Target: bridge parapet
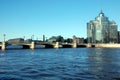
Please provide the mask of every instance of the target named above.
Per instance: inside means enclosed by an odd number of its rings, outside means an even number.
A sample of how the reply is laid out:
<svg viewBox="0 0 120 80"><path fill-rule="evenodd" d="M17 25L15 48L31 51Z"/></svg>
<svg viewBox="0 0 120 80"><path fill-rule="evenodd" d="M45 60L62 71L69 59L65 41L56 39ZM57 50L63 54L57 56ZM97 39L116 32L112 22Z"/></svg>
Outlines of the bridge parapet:
<svg viewBox="0 0 120 80"><path fill-rule="evenodd" d="M6 43L9 45L13 45L20 46L28 44L32 44L31 43L21 42L15 42L13 43Z"/></svg>

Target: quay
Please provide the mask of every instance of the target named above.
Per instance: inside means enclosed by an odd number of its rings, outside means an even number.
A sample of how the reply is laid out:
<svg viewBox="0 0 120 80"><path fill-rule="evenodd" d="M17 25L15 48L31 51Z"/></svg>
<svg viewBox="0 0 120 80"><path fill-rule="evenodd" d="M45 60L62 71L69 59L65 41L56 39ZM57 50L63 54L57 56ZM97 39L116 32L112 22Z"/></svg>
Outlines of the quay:
<svg viewBox="0 0 120 80"><path fill-rule="evenodd" d="M60 42L52 43L45 42L37 43L33 42L29 43L19 43L9 44L6 42L2 42L0 45L0 49L3 50L9 49L6 47L11 46L22 46L22 49L32 49L32 50L36 48L36 46L43 46L43 48L84 48L82 47L91 48L120 48L120 44L112 44L114 43L108 44L90 44L92 43L84 44L70 43L58 43Z"/></svg>

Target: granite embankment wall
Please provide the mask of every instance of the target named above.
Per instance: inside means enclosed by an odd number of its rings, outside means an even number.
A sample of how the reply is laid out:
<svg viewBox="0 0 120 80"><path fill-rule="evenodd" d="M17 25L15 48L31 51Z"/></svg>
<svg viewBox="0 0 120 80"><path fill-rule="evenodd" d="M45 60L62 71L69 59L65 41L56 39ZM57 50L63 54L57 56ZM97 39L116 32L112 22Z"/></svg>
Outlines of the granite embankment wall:
<svg viewBox="0 0 120 80"><path fill-rule="evenodd" d="M120 44L94 44L93 46L97 48L120 48Z"/></svg>

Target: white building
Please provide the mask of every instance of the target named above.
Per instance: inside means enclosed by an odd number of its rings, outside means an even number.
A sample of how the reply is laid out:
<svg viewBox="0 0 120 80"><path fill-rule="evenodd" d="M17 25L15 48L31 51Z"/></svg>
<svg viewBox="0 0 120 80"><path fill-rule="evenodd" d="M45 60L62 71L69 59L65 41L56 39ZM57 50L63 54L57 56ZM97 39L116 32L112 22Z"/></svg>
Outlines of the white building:
<svg viewBox="0 0 120 80"><path fill-rule="evenodd" d="M117 36L118 38L117 30L117 26L115 22L113 21L109 21L108 17L106 17L102 11L101 11L97 17L96 16L95 20L93 20L87 23L87 33L88 43L117 43L117 38L118 40Z"/></svg>

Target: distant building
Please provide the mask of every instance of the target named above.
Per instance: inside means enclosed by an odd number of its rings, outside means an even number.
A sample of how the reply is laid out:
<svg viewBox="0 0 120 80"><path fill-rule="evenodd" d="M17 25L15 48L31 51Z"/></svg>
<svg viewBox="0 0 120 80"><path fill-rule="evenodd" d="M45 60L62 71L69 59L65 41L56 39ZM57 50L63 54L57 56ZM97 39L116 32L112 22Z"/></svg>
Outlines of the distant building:
<svg viewBox="0 0 120 80"><path fill-rule="evenodd" d="M74 34L73 39L73 43L76 43L77 42L77 38Z"/></svg>
<svg viewBox="0 0 120 80"><path fill-rule="evenodd" d="M45 39L45 35L43 35L43 42L47 41Z"/></svg>
<svg viewBox="0 0 120 80"><path fill-rule="evenodd" d="M84 43L84 38L77 38L77 42L78 44L83 43Z"/></svg>
<svg viewBox="0 0 120 80"><path fill-rule="evenodd" d="M79 38L74 35L73 38L73 43L78 43L76 44L84 43L84 38Z"/></svg>
<svg viewBox="0 0 120 80"><path fill-rule="evenodd" d="M17 38L13 39L9 39L8 42L9 43L23 43L24 41L24 39L22 38Z"/></svg>
<svg viewBox="0 0 120 80"><path fill-rule="evenodd" d="M64 38L61 36L53 36L47 40L49 41L47 42L52 42L50 43L57 42L64 42Z"/></svg>
<svg viewBox="0 0 120 80"><path fill-rule="evenodd" d="M120 43L120 31L118 31L118 43Z"/></svg>
<svg viewBox="0 0 120 80"><path fill-rule="evenodd" d="M95 20L93 20L87 23L87 33L88 43L117 43L118 36L117 29L117 24L113 21L109 21L108 17L106 17L102 11L101 11L97 17L96 16Z"/></svg>

